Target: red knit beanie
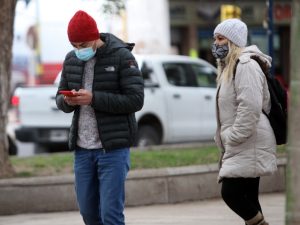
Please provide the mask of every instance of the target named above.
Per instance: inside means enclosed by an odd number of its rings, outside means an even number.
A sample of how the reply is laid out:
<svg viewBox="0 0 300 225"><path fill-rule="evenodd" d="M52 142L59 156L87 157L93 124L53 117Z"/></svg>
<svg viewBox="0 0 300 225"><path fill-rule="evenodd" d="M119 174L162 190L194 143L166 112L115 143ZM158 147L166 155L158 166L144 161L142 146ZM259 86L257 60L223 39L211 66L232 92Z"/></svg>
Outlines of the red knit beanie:
<svg viewBox="0 0 300 225"><path fill-rule="evenodd" d="M95 40L99 38L99 32L97 28L97 25L94 19L89 15L85 12L79 9L71 19L68 25L68 31L67 29L68 37L70 42L86 42Z"/></svg>

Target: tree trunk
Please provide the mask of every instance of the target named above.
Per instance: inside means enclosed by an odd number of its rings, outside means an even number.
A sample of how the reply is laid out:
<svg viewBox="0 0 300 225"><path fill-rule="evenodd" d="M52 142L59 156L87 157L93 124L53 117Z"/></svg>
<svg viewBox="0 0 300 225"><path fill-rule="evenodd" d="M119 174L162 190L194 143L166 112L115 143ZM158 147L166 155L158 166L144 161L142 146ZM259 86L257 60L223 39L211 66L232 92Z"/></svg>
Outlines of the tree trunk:
<svg viewBox="0 0 300 225"><path fill-rule="evenodd" d="M290 92L289 125L288 157L287 180L286 221L286 225L296 225L300 224L300 140L299 136L300 130L300 69L300 24L300 0L293 0L293 14L291 30L291 70Z"/></svg>
<svg viewBox="0 0 300 225"><path fill-rule="evenodd" d="M12 176L14 172L9 159L8 148L8 141L6 133L7 117L8 110L10 99L10 88L11 66L12 50L13 32L14 18L15 12L16 0L0 0L0 44L0 96L0 158L0 178Z"/></svg>

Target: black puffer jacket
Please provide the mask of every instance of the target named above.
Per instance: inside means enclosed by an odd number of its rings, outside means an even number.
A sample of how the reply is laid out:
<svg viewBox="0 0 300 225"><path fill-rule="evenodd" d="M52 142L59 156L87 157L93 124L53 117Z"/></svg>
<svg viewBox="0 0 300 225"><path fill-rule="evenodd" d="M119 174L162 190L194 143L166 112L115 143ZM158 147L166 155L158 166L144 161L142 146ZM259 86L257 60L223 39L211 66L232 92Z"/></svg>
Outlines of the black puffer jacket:
<svg viewBox="0 0 300 225"><path fill-rule="evenodd" d="M134 57L130 52L134 45L132 44L126 44L111 34L101 33L100 37L105 43L102 47L97 49L96 56L96 63L94 68L93 97L91 106L94 108L100 137L104 149L109 150L132 146L135 140L137 131L137 125L134 113L142 108L144 97L143 80ZM61 78L58 90L79 90L82 86L82 79L84 70L85 62L78 59L73 50L67 54L64 63ZM69 106L64 100L63 95L57 93L56 98L57 107L61 110L67 113L74 112L69 138L69 147L72 151L76 148L76 144L78 128L79 112L79 106Z"/></svg>

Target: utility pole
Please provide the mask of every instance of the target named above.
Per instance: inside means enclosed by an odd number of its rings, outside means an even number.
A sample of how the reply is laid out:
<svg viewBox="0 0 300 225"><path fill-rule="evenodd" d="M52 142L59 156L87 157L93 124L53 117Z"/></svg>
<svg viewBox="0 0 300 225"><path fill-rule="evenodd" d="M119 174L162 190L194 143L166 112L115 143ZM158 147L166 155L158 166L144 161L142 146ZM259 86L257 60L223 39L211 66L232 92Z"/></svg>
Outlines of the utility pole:
<svg viewBox="0 0 300 225"><path fill-rule="evenodd" d="M300 140L299 136L300 130L300 69L300 24L300 0L293 0L292 4L293 4L292 8L293 10L291 28L291 71L290 91L289 112L289 132L288 143L287 147L288 153L287 178L286 199L286 225L300 225Z"/></svg>

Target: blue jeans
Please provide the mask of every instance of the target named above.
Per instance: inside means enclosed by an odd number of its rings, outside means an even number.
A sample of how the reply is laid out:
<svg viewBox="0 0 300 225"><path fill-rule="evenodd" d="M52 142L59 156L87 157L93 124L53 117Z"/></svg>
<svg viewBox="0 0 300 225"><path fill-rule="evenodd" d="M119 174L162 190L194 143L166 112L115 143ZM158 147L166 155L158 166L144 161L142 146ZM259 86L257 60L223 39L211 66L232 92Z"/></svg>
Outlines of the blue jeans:
<svg viewBox="0 0 300 225"><path fill-rule="evenodd" d="M105 151L102 149L96 149L90 150L78 148L75 151L74 173L75 171L75 188L80 212L86 225L125 225L123 210L124 212L125 192L125 180L130 167L130 153L129 148L125 148L109 151Z"/></svg>

